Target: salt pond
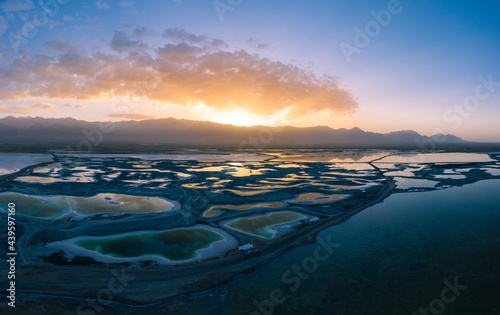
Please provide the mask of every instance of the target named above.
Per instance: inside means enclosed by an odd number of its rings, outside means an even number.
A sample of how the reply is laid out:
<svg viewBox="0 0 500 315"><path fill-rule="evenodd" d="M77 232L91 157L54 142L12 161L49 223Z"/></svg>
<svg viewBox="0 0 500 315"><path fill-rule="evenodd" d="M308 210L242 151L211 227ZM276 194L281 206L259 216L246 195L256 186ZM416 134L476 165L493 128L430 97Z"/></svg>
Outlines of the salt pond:
<svg viewBox="0 0 500 315"><path fill-rule="evenodd" d="M283 203L278 201L274 201L276 202L260 203L252 203L248 204L232 205L228 204L222 205L215 205L211 207L212 211L214 209L223 209L240 211L244 211L256 209L261 208L281 208L283 205Z"/></svg>
<svg viewBox="0 0 500 315"><path fill-rule="evenodd" d="M273 171L273 169L263 169L265 168L254 169L246 167L240 167L225 165L221 166L209 166L203 167L187 168L186 170L190 172L213 172L215 173L222 172L235 177L243 177L261 175L268 171Z"/></svg>
<svg viewBox="0 0 500 315"><path fill-rule="evenodd" d="M28 183L39 183L43 184L60 182L73 183L88 183L95 182L95 179L93 177L85 176L74 176L57 178L55 177L33 176L20 176L15 179L17 181Z"/></svg>
<svg viewBox="0 0 500 315"><path fill-rule="evenodd" d="M24 153L0 153L0 176L16 172L23 168L40 163L45 162L49 162L53 160L52 156L48 154Z"/></svg>
<svg viewBox="0 0 500 315"><path fill-rule="evenodd" d="M494 168L479 168L482 170L492 175L493 176L500 176L500 169Z"/></svg>
<svg viewBox="0 0 500 315"><path fill-rule="evenodd" d="M303 194L299 194L296 198L287 200L289 203L310 204L322 204L329 203L341 200L346 198L350 195L341 194L337 194L327 195L319 193L301 193Z"/></svg>
<svg viewBox="0 0 500 315"><path fill-rule="evenodd" d="M396 182L396 187L397 189L401 189L424 188L433 188L440 182L424 179L405 178L403 177L395 177L394 179Z"/></svg>
<svg viewBox="0 0 500 315"><path fill-rule="evenodd" d="M278 231L280 225L306 218L305 216L296 212L284 211L282 212L276 212L267 214L248 217L233 220L225 224L225 226L244 233L268 239L274 238Z"/></svg>
<svg viewBox="0 0 500 315"><path fill-rule="evenodd" d="M230 189L226 189L225 191L232 193L239 196L252 196L266 194L272 191L268 189L258 190L248 190Z"/></svg>
<svg viewBox="0 0 500 315"><path fill-rule="evenodd" d="M73 153L65 153L60 156L71 157L96 159L104 159L108 158L112 159L121 158L127 158L125 159L134 158L149 161L171 160L184 161L192 160L202 162L248 161L263 161L269 159L271 156L255 153L227 153L227 154L194 152L190 153L185 152L178 154L104 154L82 153L75 154Z"/></svg>
<svg viewBox="0 0 500 315"><path fill-rule="evenodd" d="M179 208L175 202L156 197L138 196L104 193L89 197L65 196L51 196L29 195L11 192L0 193L0 207L13 201L17 206L17 213L25 215L44 218L57 217L73 212L84 215L88 215L100 213L143 213L169 211Z"/></svg>
<svg viewBox="0 0 500 315"><path fill-rule="evenodd" d="M385 152L369 151L355 151L345 150L343 151L333 152L323 151L301 152L297 151L292 154L276 154L277 158L276 158L271 161L276 162L297 162L301 163L310 162L330 162L351 163L370 162L385 156L389 153Z"/></svg>
<svg viewBox="0 0 500 315"><path fill-rule="evenodd" d="M416 153L412 154L402 154L392 155L384 158L377 161L377 163L462 163L491 162L496 160L491 159L488 154L472 153Z"/></svg>
<svg viewBox="0 0 500 315"><path fill-rule="evenodd" d="M97 261L109 263L114 262L139 261L149 260L164 264L176 264L211 258L220 256L239 245L236 239L222 230L202 225L196 225L192 227L158 231L139 231L103 236L81 236L61 241L54 242L47 244L48 247L63 250L68 258L78 255L91 257Z"/></svg>

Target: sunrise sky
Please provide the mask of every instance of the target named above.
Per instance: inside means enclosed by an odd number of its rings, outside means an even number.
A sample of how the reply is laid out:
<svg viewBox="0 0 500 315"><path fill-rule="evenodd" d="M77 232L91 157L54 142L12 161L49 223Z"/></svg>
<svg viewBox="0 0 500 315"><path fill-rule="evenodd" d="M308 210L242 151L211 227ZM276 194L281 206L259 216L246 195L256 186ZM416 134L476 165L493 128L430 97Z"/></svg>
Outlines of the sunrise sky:
<svg viewBox="0 0 500 315"><path fill-rule="evenodd" d="M326 0L322 1L290 0L285 1L251 0L74 1L64 0L0 1L0 117L9 116L71 117L90 121L162 118L169 117L247 125L329 126L335 128L359 127L367 131L382 132L412 129L422 134L451 133L469 140L500 142L500 17L500 1L429 0L375 1Z"/></svg>

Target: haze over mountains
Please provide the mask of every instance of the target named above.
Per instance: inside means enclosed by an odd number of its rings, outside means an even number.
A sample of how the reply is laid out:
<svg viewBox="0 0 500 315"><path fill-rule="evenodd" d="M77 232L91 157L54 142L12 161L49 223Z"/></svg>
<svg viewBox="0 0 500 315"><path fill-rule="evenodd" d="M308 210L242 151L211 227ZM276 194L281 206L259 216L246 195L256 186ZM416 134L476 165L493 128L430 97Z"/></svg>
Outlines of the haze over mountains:
<svg viewBox="0 0 500 315"><path fill-rule="evenodd" d="M0 119L0 145L65 145L74 146L85 142L90 143L94 146L101 145L152 145L193 146L223 146L247 149L257 148L288 147L395 147L400 146L421 148L426 144L459 144L467 142L453 135L434 135L430 137L421 135L414 131L400 131L383 134L364 131L358 128L348 129L335 129L323 126L301 128L288 126L284 127L271 127L259 126L245 127L199 121L169 118L138 121L104 122L90 122L68 118L57 119L34 117L23 117L17 118L10 116Z"/></svg>

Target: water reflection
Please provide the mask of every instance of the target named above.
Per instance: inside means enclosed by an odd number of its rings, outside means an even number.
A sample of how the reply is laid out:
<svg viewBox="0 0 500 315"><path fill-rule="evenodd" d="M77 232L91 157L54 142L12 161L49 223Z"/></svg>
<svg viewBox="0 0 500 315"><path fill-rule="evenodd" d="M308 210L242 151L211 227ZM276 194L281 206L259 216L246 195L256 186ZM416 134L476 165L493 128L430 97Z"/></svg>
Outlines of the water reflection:
<svg viewBox="0 0 500 315"><path fill-rule="evenodd" d="M177 207L174 203L165 199L157 197L137 196L118 194L104 193L89 197L63 196L45 196L27 195L11 192L0 193L0 204L6 204L13 201L18 207L18 212L25 215L39 217L57 217L72 212L85 215L89 215L99 213L141 213L170 211Z"/></svg>
<svg viewBox="0 0 500 315"><path fill-rule="evenodd" d="M289 212L278 212L237 219L225 224L226 226L239 231L256 236L269 239L274 238L277 233L278 226L284 223L288 223L306 218L304 215L296 212Z"/></svg>

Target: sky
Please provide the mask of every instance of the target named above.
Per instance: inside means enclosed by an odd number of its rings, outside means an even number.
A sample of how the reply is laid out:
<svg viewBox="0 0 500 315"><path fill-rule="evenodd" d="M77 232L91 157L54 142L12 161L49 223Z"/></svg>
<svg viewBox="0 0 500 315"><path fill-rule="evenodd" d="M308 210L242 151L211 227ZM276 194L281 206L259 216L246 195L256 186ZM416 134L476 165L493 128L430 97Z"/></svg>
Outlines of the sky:
<svg viewBox="0 0 500 315"><path fill-rule="evenodd" d="M414 130L422 134L450 133L468 140L500 142L500 58L500 3L496 1L434 0L370 0L366 1L332 0L309 1L305 0L149 0L139 1L83 0L0 0L0 116L37 116L51 118L71 117L89 121L139 120L169 117L244 125L328 126L337 129L358 127L367 131L386 133L401 130Z"/></svg>

